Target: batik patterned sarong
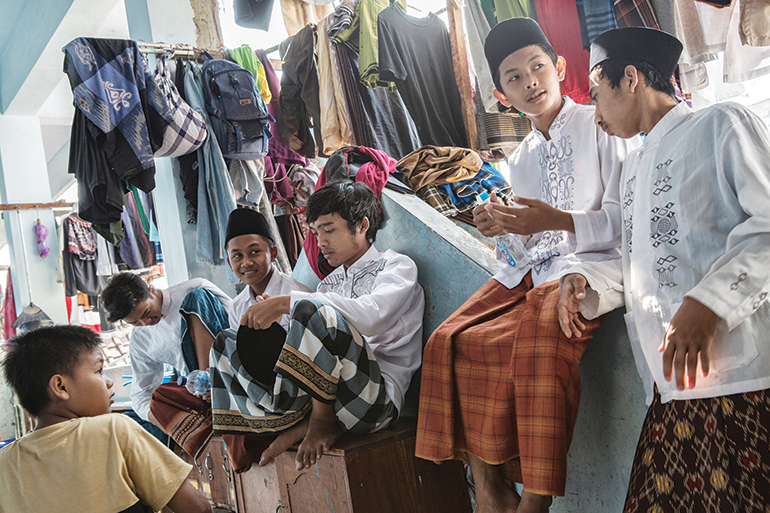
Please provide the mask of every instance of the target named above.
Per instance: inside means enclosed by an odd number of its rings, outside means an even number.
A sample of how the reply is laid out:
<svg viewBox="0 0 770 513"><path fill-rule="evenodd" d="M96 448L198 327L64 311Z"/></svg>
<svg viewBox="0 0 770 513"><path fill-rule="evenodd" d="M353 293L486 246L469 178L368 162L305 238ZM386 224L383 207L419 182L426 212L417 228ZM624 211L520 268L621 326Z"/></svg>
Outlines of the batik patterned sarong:
<svg viewBox="0 0 770 513"><path fill-rule="evenodd" d="M766 513L770 504L770 390L731 395L705 399L677 400L662 404L657 390L644 422L632 469L624 513L675 513L683 512L724 513Z"/></svg>

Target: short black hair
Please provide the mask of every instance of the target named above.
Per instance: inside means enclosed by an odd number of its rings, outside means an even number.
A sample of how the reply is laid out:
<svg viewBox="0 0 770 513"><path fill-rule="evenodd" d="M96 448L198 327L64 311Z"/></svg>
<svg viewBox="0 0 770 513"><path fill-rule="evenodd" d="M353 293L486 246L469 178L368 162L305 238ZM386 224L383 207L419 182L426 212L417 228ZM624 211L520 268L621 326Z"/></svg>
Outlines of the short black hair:
<svg viewBox="0 0 770 513"><path fill-rule="evenodd" d="M645 78L648 86L653 89L664 93L676 100L677 99L675 89L670 77L666 77L659 71L651 65L644 61L629 59L608 59L598 64L592 69L591 73L599 72L599 78L607 78L610 84L611 88L615 89L619 87L621 81L625 73L626 67L630 65L635 67Z"/></svg>
<svg viewBox="0 0 770 513"><path fill-rule="evenodd" d="M558 56L552 46L540 43L536 43L529 46L537 46L541 48L544 52L552 61L555 67L558 62ZM493 77L493 81L496 88L499 92L503 93L500 80L500 76L499 65L498 69L494 70Z"/></svg>
<svg viewBox="0 0 770 513"><path fill-rule="evenodd" d="M342 180L328 183L313 193L308 200L306 212L306 223L311 224L321 216L336 213L346 220L352 233L360 226L364 218L369 218L369 227L366 233L367 240L372 244L375 240L377 232L382 225L384 220L381 208L381 203L376 193L365 184L351 181Z"/></svg>
<svg viewBox="0 0 770 513"><path fill-rule="evenodd" d="M109 322L116 322L128 316L136 307L140 303L150 298L151 294L148 285L136 274L129 272L122 272L113 276L108 284L102 292L100 296L104 310L107 312L107 318Z"/></svg>
<svg viewBox="0 0 770 513"><path fill-rule="evenodd" d="M101 342L100 337L92 330L78 326L61 326L42 327L20 334L6 342L7 353L2 363L5 380L16 394L22 407L37 418L51 401L47 391L50 378L57 374L71 376L85 351L97 349Z"/></svg>

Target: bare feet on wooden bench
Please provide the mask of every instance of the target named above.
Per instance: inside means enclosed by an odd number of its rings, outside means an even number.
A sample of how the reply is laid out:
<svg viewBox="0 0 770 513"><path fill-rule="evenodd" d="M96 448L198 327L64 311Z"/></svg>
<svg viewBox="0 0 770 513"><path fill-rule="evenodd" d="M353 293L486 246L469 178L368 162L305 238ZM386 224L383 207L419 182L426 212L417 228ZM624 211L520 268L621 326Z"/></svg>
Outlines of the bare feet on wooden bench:
<svg viewBox="0 0 770 513"><path fill-rule="evenodd" d="M310 416L307 432L297 451L296 462L296 469L309 468L329 450L342 434L342 430L337 421L333 404L327 404L313 399L313 404Z"/></svg>
<svg viewBox="0 0 770 513"><path fill-rule="evenodd" d="M260 466L266 466L275 458L297 443L303 440L308 430L309 420L307 415L303 420L277 436L275 440L262 453L259 463Z"/></svg>

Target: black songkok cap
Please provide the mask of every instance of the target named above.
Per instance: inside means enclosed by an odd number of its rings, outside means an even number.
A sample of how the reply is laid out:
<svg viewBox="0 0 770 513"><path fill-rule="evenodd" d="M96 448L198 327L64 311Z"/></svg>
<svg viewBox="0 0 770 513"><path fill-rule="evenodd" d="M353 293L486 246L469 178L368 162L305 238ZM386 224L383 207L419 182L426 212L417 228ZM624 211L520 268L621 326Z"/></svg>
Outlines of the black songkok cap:
<svg viewBox="0 0 770 513"><path fill-rule="evenodd" d="M656 29L636 27L626 27L607 31L596 38L590 48L590 73L596 66L609 59L634 60L647 63L667 78L672 76L683 49L682 43L675 37L665 32Z"/></svg>
<svg viewBox="0 0 770 513"><path fill-rule="evenodd" d="M235 237L248 234L256 234L267 238L273 241L273 237L268 224L264 216L259 212L250 208L245 208L239 207L232 211L229 216L225 234L224 247L226 248L229 241Z"/></svg>
<svg viewBox="0 0 770 513"><path fill-rule="evenodd" d="M537 22L530 18L520 17L505 20L494 27L487 36L484 46L485 55L496 87L500 90L499 73L499 67L503 60L516 51L527 46L540 44L552 47Z"/></svg>

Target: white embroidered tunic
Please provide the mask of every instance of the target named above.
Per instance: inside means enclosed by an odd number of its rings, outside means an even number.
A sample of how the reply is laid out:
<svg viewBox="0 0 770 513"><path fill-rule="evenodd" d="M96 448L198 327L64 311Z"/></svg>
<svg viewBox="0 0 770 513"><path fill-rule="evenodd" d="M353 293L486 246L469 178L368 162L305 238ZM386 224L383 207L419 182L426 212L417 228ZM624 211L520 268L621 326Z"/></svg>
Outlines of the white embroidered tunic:
<svg viewBox="0 0 770 513"><path fill-rule="evenodd" d="M639 139L624 140L606 135L594 122L594 106L576 105L569 97L564 97L565 103L549 129L551 139L547 141L542 133L534 128L510 158L510 182L516 196L539 199L558 209L571 212L575 227L575 233L563 231L546 231L523 238L532 257L532 264L515 269L507 265L493 277L508 288L516 287L531 268L534 286L557 279L568 271L576 262L617 258L619 254L620 234L620 204L618 194L618 182L622 163L628 152L640 145ZM504 261L498 250L497 259Z"/></svg>
<svg viewBox="0 0 770 513"><path fill-rule="evenodd" d="M278 268L273 268L272 275L265 289L264 293L271 297L287 295L296 290L310 292L308 287L282 272ZM255 304L256 300L252 288L247 286L232 302L229 312L229 323L231 328L237 331L240 326L241 318L251 305ZM290 319L289 315L283 315L280 324L287 331Z"/></svg>
<svg viewBox="0 0 770 513"><path fill-rule="evenodd" d="M625 283L626 320L638 368L650 403L655 382L664 402L679 399L706 398L770 388L770 307L767 302L770 280L770 133L764 123L748 109L732 102L720 104L695 112L682 102L656 123L641 148L627 157L621 180L624 230L622 249L622 279ZM686 296L697 300L719 315L716 337L711 348L711 372L705 379L698 370L696 388L680 391L663 377L661 345L668 323ZM587 302L584 315L598 315L621 304L618 261L598 265L584 272L592 288L600 293Z"/></svg>
<svg viewBox="0 0 770 513"><path fill-rule="evenodd" d="M132 408L141 418L147 420L150 409L150 402L153 391L162 383L165 363L184 373L186 367L181 346L181 327L182 317L180 309L186 295L194 289L203 288L209 291L220 300L226 311L230 309L231 299L213 283L201 278L195 278L161 291L163 299L161 310L162 318L156 325L132 328L129 349L133 374L131 392Z"/></svg>
<svg viewBox="0 0 770 513"><path fill-rule="evenodd" d="M373 245L361 258L347 269L340 265L322 281L314 293L295 291L291 293L291 307L297 301L308 298L324 301L341 313L348 323L360 333L371 349L380 367L387 392L399 412L412 377L421 364L422 350L422 329L424 305L423 291L417 280L417 267L409 257L390 250L380 252Z"/></svg>

